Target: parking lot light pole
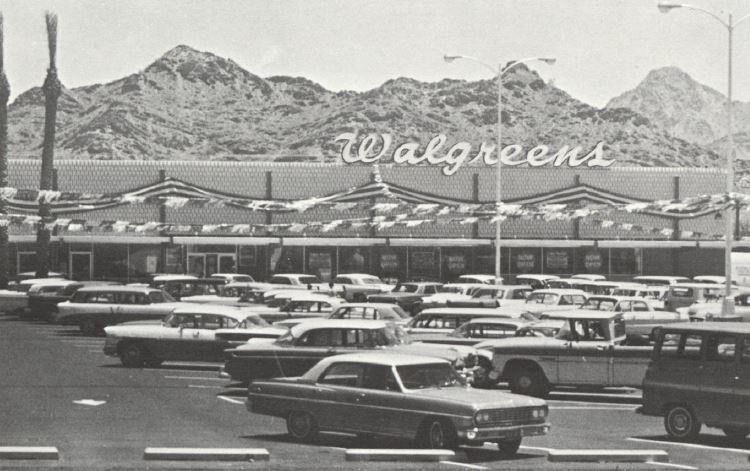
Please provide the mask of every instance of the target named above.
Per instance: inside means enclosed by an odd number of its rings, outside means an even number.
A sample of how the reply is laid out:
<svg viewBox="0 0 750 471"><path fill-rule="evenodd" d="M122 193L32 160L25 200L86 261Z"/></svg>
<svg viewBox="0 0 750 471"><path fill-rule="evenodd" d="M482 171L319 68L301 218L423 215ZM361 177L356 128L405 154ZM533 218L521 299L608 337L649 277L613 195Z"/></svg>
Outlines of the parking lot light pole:
<svg viewBox="0 0 750 471"><path fill-rule="evenodd" d="M521 64L536 61L540 61L553 66L557 60L555 58L537 57L532 57L510 62L503 68L501 63L496 68L491 65L471 56L444 54L444 60L449 63L459 59L463 59L475 62L491 70L496 79L497 84L497 118L496 137L497 145L496 150L497 154L496 171L496 211L495 238L495 284L500 285L501 283L501 210L502 193L501 180L501 176L502 124L502 76L512 68Z"/></svg>
<svg viewBox="0 0 750 471"><path fill-rule="evenodd" d="M726 191L729 196L734 190L734 151L732 97L732 43L734 29L741 23L750 17L749 13L733 23L732 13L728 15L727 22L719 16L706 9L697 6L686 4L664 2L657 5L658 9L663 13L667 13L674 9L682 8L702 12L712 17L728 30L728 66L727 89L727 139L726 162L727 170ZM733 228L733 213L731 207L727 207L725 212L725 293L722 305L722 316L734 316L734 300L732 294L732 251L734 235Z"/></svg>

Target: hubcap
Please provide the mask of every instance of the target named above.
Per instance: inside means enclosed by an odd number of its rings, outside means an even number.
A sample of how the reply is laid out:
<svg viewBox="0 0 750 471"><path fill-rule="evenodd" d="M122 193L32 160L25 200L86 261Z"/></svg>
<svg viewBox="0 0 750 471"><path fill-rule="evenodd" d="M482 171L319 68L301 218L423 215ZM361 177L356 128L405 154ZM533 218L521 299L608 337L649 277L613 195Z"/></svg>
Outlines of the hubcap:
<svg viewBox="0 0 750 471"><path fill-rule="evenodd" d="M291 425L293 430L296 435L300 436L305 435L309 426L309 422L307 416L303 414L293 414L291 421Z"/></svg>
<svg viewBox="0 0 750 471"><path fill-rule="evenodd" d="M684 413L680 412L676 412L672 418L672 423L673 427L677 432L684 433L689 427L690 420Z"/></svg>

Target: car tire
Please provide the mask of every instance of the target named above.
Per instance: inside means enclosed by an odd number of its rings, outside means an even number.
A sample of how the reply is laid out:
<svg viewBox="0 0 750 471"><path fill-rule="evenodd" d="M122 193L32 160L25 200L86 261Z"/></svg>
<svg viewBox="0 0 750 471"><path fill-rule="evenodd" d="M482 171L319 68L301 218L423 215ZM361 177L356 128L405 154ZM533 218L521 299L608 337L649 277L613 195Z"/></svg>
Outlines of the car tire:
<svg viewBox="0 0 750 471"><path fill-rule="evenodd" d="M145 366L153 368L156 367L160 366L163 362L163 360L151 354L146 358L144 362Z"/></svg>
<svg viewBox="0 0 750 471"><path fill-rule="evenodd" d="M515 456L521 444L522 440L521 438L516 438L514 439L510 439L498 441L497 444L499 453L502 458L510 458Z"/></svg>
<svg viewBox="0 0 750 471"><path fill-rule="evenodd" d="M312 441L317 437L318 429L317 422L311 414L303 411L291 411L287 417L286 423L288 432L294 439L302 441Z"/></svg>
<svg viewBox="0 0 750 471"><path fill-rule="evenodd" d="M672 405L667 411L664 417L664 427L669 436L677 440L691 440L697 438L701 428L701 424L697 419L691 408L681 405Z"/></svg>
<svg viewBox="0 0 750 471"><path fill-rule="evenodd" d="M543 398L547 396L550 389L545 377L539 370L527 368L519 368L512 371L510 375L509 382L510 390L514 393Z"/></svg>
<svg viewBox="0 0 750 471"><path fill-rule="evenodd" d="M493 367L491 361L485 357L479 356L478 367L475 371L472 383L472 386L476 388L487 389L491 388L498 383L489 377ZM481 373L477 377L477 372Z"/></svg>
<svg viewBox="0 0 750 471"><path fill-rule="evenodd" d="M119 350L119 356L123 365L126 367L143 367L148 357L147 353L143 347L137 343L130 342L122 346Z"/></svg>
<svg viewBox="0 0 750 471"><path fill-rule="evenodd" d="M745 439L750 433L750 429L741 427L726 427L721 429L729 439L733 441L740 441Z"/></svg>
<svg viewBox="0 0 750 471"><path fill-rule="evenodd" d="M457 441L455 429L450 422L440 419L432 419L426 421L421 428L418 441L421 447L431 449L451 449L455 447Z"/></svg>

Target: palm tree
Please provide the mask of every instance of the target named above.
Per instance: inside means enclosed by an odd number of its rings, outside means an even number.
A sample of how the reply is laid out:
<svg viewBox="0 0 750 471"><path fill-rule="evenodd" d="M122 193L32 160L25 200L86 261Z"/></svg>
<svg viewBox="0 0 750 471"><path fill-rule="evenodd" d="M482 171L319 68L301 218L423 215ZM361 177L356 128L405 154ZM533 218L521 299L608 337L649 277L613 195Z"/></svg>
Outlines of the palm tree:
<svg viewBox="0 0 750 471"><path fill-rule="evenodd" d="M4 71L4 63L3 44L4 40L3 25L3 16L0 12L0 187L4 187L8 185L7 162L7 132L8 128L7 117L7 104L10 92L10 87ZM9 258L8 245L8 231L7 226L0 226L0 289L7 289L8 281ZM7 213L4 201L0 198L0 214Z"/></svg>
<svg viewBox="0 0 750 471"><path fill-rule="evenodd" d="M57 101L61 93L62 87L57 75L56 62L57 30L57 15L48 12L45 17L46 21L50 63L44 83L42 88L45 96L45 120L40 185L40 190L51 190L53 185L53 174L54 148ZM50 218L50 203L40 202L39 207L39 215L42 219L37 232L37 264L36 277L47 277L49 270L49 259L50 231L45 224Z"/></svg>

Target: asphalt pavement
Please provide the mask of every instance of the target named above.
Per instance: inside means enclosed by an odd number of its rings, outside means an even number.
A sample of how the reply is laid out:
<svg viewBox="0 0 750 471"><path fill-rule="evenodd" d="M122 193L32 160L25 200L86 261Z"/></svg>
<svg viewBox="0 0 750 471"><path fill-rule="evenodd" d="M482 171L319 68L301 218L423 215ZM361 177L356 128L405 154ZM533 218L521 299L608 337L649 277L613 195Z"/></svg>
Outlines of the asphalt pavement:
<svg viewBox="0 0 750 471"><path fill-rule="evenodd" d="M562 389L554 391L548 400L552 429L547 436L525 438L519 454L511 459L501 460L489 444L482 448L464 447L457 451L455 459L438 463L348 462L343 459L346 448L412 448L413 444L391 439L364 439L342 434L324 434L315 444L299 444L288 438L283 420L248 413L244 405L244 392L218 376L219 363L167 363L157 368L124 368L117 359L103 355L104 337L83 337L76 328L0 315L0 446L53 446L59 450L58 460L0 460L0 469L383 469L639 469L749 469L750 440L731 443L717 429L705 429L696 442L683 444L669 441L659 418L639 416L634 412L640 402L639 390L623 388L589 391ZM269 451L271 460L255 462L223 462L145 461L143 454L146 447L239 448L263 448ZM551 463L547 458L549 451L565 449L608 450L666 450L669 454L669 463Z"/></svg>

